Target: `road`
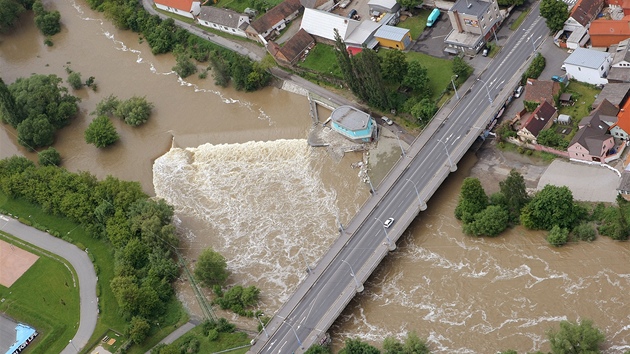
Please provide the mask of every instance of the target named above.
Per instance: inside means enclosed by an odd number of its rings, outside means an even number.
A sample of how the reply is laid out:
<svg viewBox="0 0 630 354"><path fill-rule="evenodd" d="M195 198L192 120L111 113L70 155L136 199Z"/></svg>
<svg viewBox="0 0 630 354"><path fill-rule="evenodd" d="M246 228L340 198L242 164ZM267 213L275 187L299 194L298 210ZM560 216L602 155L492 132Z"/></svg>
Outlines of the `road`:
<svg viewBox="0 0 630 354"><path fill-rule="evenodd" d="M61 353L66 354L77 353L77 349L80 350L86 346L95 329L98 316L98 310L96 290L97 277L93 265L86 252L67 242L52 236L46 233L25 225L14 219L6 216L0 215L0 230L10 234L23 241L45 250L66 260L74 269L77 276L77 285L79 285L80 307L80 320L78 329L74 337Z"/></svg>
<svg viewBox="0 0 630 354"><path fill-rule="evenodd" d="M295 293L274 317L267 327L268 338L262 333L249 352L275 353L300 353L316 342L321 334L325 333L357 291L362 291L362 285L420 211L426 207L426 203L471 145L488 122L517 85L526 63L530 60L535 49L547 38L548 30L540 15L537 2L519 30L514 33L499 53L468 90L459 93L461 99L451 112L444 112L443 117L436 117L429 128L417 139L376 192L352 220L346 231L331 248L308 277L300 285ZM390 229L385 229L381 223L391 216L397 220Z"/></svg>

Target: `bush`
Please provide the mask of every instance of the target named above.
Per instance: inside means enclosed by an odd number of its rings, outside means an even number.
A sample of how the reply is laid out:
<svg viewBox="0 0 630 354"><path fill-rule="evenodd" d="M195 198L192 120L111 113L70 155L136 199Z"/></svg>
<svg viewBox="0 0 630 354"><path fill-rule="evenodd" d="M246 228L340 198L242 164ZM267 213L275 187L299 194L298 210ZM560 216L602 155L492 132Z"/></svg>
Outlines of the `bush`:
<svg viewBox="0 0 630 354"><path fill-rule="evenodd" d="M213 341L217 340L219 336L219 332L215 329L211 329L213 330L210 330L207 336L207 337L209 341Z"/></svg>
<svg viewBox="0 0 630 354"><path fill-rule="evenodd" d="M195 64L188 58L186 54L177 55L176 64L172 69L174 71L182 78L185 78L197 72L197 68Z"/></svg>
<svg viewBox="0 0 630 354"><path fill-rule="evenodd" d="M90 123L84 134L85 141L90 144L94 144L97 148L101 148L106 147L114 143L119 140L119 136L113 124L108 117L104 116L99 116Z"/></svg>
<svg viewBox="0 0 630 354"><path fill-rule="evenodd" d="M153 104L147 101L145 97L132 96L133 97L119 104L116 109L115 114L119 118L124 120L126 124L133 126L138 126L146 122L150 116Z"/></svg>
<svg viewBox="0 0 630 354"><path fill-rule="evenodd" d="M58 151L52 147L49 148L38 153L38 164L41 166L53 166L51 165L58 166L61 162L61 157Z"/></svg>
<svg viewBox="0 0 630 354"><path fill-rule="evenodd" d="M541 55L543 54L538 53L526 71L523 75L521 80L521 84L524 85L526 84L528 78L532 78L537 79L540 75L544 69L546 65L546 59Z"/></svg>
<svg viewBox="0 0 630 354"><path fill-rule="evenodd" d="M83 83L81 78L81 74L77 72L73 72L69 74L67 81L68 83L73 89L77 90L83 87Z"/></svg>
<svg viewBox="0 0 630 354"><path fill-rule="evenodd" d="M593 226L587 223L583 223L575 227L572 232L576 239L586 241L590 241L588 242L595 240L596 236L596 232Z"/></svg>
<svg viewBox="0 0 630 354"><path fill-rule="evenodd" d="M549 232L548 236L547 237L547 241L552 245L556 247L560 247L568 242L568 237L569 233L567 229L565 228L560 228L559 226L555 225Z"/></svg>

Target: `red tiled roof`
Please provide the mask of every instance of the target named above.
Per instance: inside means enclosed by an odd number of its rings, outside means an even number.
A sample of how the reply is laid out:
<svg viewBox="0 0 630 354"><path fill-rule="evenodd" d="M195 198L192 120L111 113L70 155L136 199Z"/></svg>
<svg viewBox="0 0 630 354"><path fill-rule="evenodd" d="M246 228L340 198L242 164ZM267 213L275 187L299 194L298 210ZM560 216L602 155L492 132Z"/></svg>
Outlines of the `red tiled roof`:
<svg viewBox="0 0 630 354"><path fill-rule="evenodd" d="M624 105L617 115L618 119L617 124L623 131L629 134L630 134L630 100L628 100Z"/></svg>
<svg viewBox="0 0 630 354"><path fill-rule="evenodd" d="M195 2L199 2L200 1L188 0L154 0L155 3L158 4L174 8L188 12L191 11L193 3Z"/></svg>
<svg viewBox="0 0 630 354"><path fill-rule="evenodd" d="M544 127L551 119L556 112L556 110L548 101L543 101L534 111L525 123L523 127L529 131L533 135L537 137L540 132Z"/></svg>
<svg viewBox="0 0 630 354"><path fill-rule="evenodd" d="M596 17L599 11L603 7L604 0L578 0L577 4L573 8L570 14L570 16L583 26L586 27L586 25Z"/></svg>
<svg viewBox="0 0 630 354"><path fill-rule="evenodd" d="M556 82L548 80L539 80L528 78L525 87L524 101L531 101L540 103L545 100L550 102L554 102L554 95L558 94L560 90L560 85Z"/></svg>
<svg viewBox="0 0 630 354"><path fill-rule="evenodd" d="M626 16L621 20L610 20L600 19L592 21L589 31L590 36L605 35L614 35L619 36L626 35L630 38L630 16Z"/></svg>
<svg viewBox="0 0 630 354"><path fill-rule="evenodd" d="M251 25L259 34L263 33L272 28L276 24L282 20L286 18L300 9L302 5L299 0L286 0L271 9L262 16L256 20L251 23Z"/></svg>

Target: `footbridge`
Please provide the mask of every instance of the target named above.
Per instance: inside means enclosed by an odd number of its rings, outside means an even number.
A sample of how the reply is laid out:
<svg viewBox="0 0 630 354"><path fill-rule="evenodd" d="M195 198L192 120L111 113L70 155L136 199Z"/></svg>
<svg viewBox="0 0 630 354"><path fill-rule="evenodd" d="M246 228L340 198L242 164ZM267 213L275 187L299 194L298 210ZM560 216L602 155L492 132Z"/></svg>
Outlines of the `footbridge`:
<svg viewBox="0 0 630 354"><path fill-rule="evenodd" d="M456 94L456 101L438 113L424 131L404 153L388 175L375 190L371 190L372 195L341 233L330 249L309 272L293 294L256 338L249 353L301 353L324 338L326 332L356 293L363 291L363 284L388 253L395 250L396 242L419 213L427 208L427 202L451 172L456 171L458 162L477 138L492 125L520 80L521 74L533 57L537 46L546 38L548 31L536 4L520 29L509 38L506 44L483 72L470 78ZM383 222L391 217L396 220L388 229L383 226Z"/></svg>

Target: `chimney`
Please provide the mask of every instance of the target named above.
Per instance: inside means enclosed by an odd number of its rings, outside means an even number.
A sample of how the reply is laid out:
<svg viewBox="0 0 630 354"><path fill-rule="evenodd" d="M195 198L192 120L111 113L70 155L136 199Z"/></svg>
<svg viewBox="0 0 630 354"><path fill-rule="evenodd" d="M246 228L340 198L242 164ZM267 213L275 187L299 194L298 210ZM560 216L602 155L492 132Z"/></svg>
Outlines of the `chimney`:
<svg viewBox="0 0 630 354"><path fill-rule="evenodd" d="M454 10L453 13L456 21L458 33L463 33L462 24L461 26L459 14L457 10Z"/></svg>

